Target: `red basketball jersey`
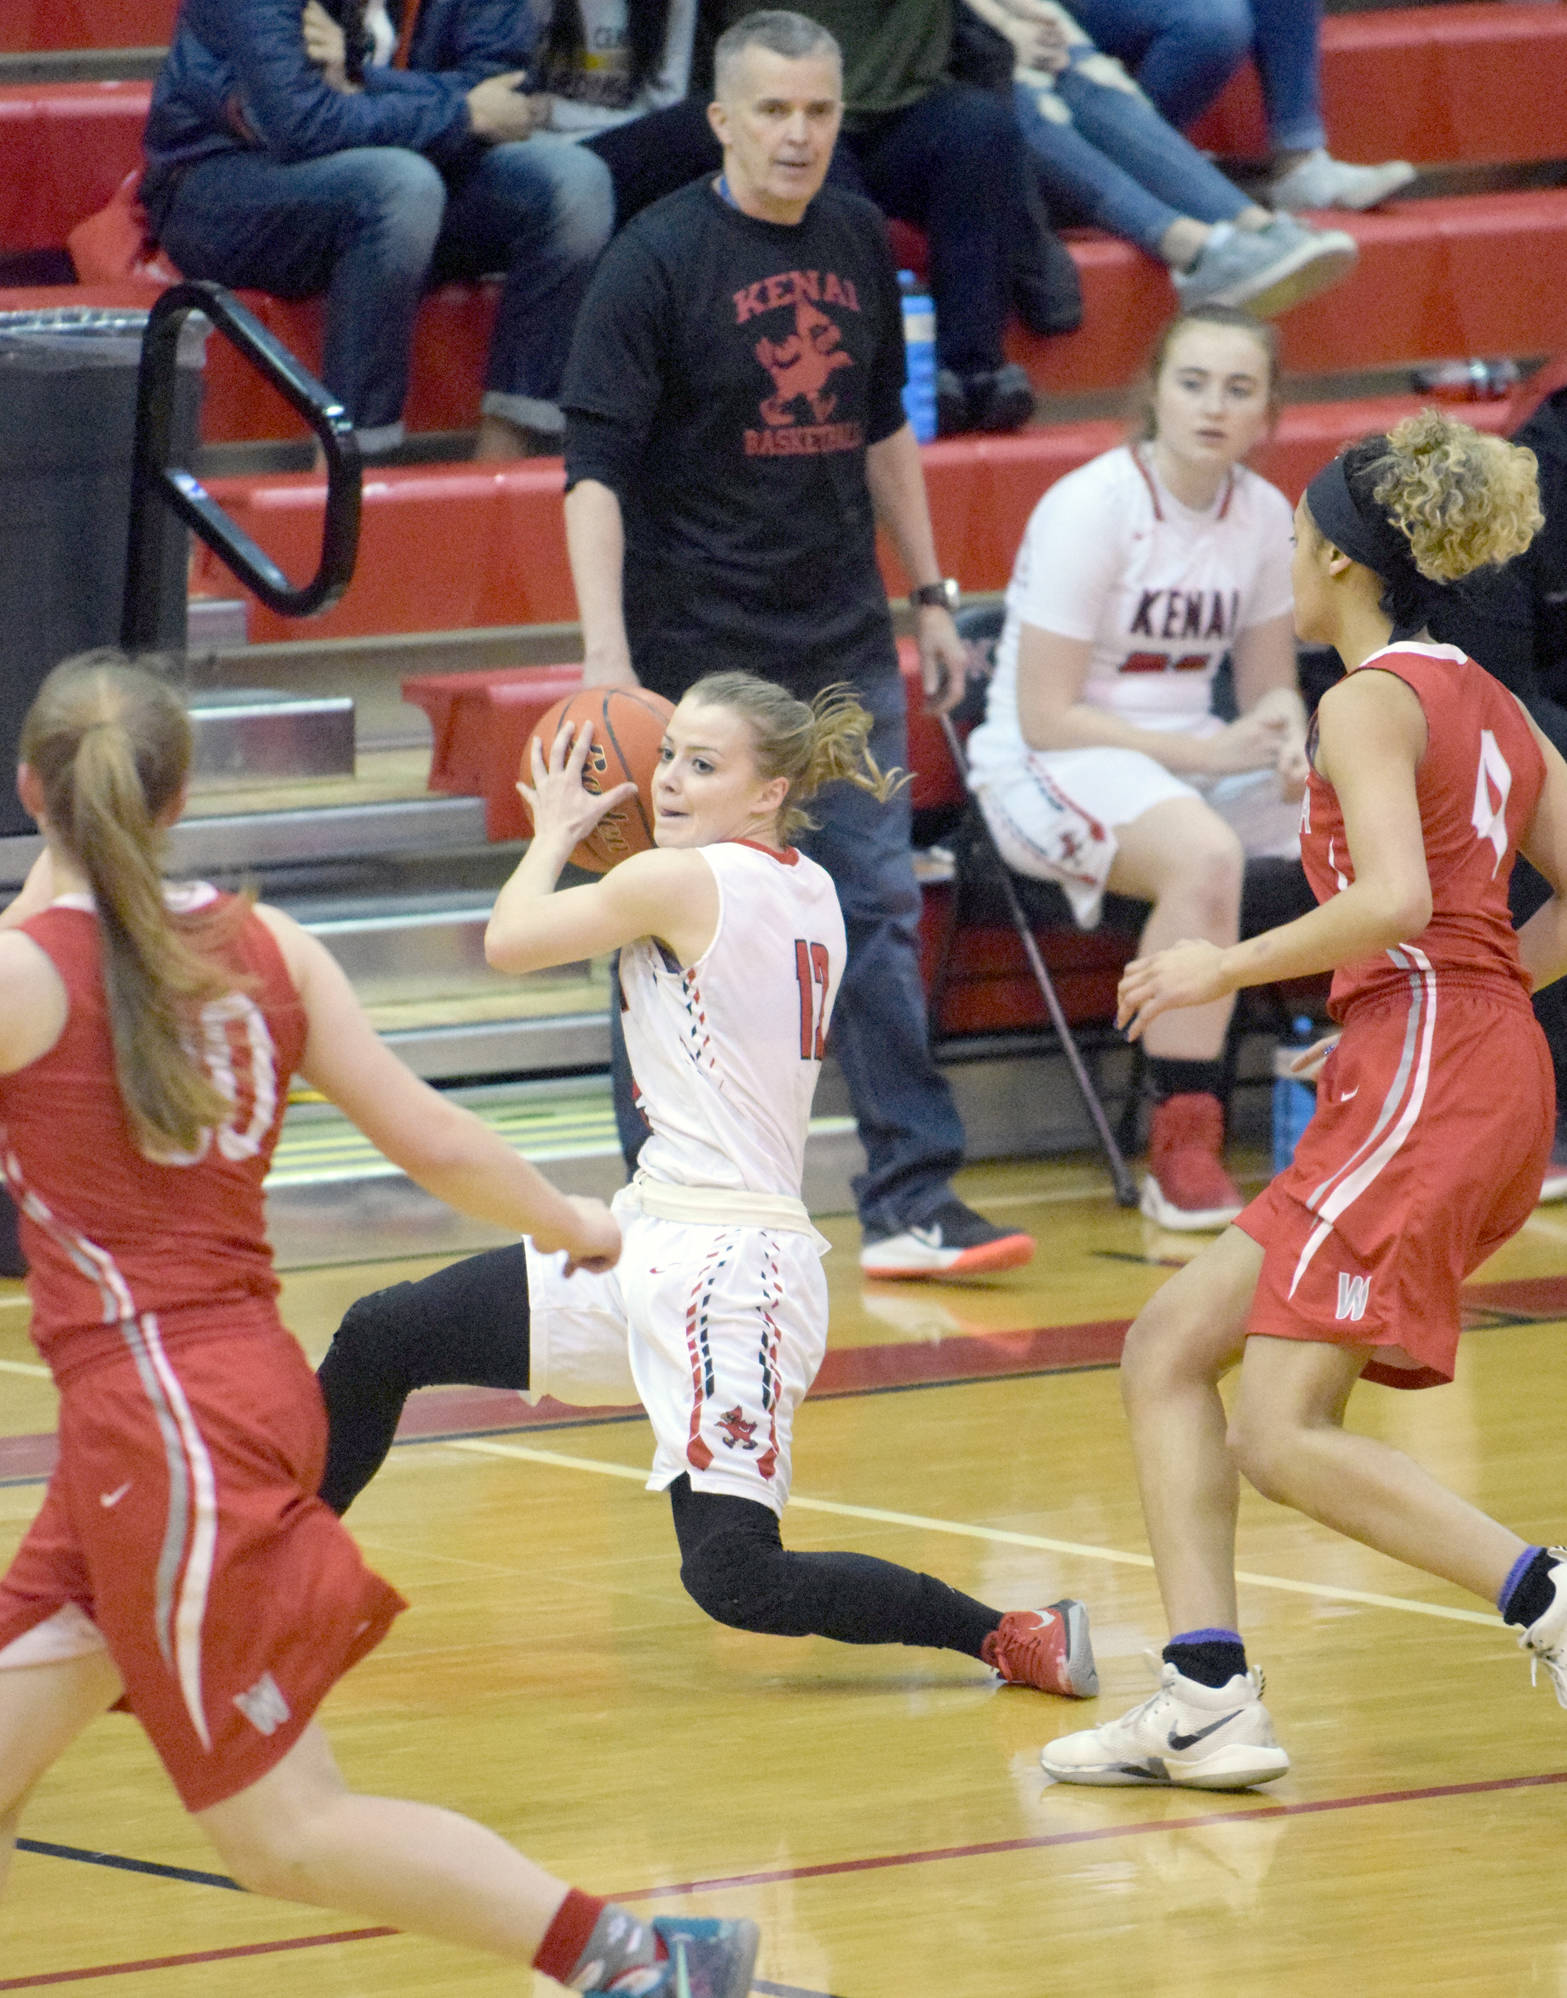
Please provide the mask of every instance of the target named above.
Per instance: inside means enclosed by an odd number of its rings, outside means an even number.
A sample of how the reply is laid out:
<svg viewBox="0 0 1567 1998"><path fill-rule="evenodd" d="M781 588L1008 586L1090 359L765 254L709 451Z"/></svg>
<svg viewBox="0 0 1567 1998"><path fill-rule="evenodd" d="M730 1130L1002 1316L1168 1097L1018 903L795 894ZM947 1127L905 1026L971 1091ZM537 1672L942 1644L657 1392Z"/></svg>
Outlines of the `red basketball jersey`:
<svg viewBox="0 0 1567 1998"><path fill-rule="evenodd" d="M1428 744L1416 772L1416 787L1432 900L1432 919L1420 937L1340 968L1333 977L1330 1011L1341 1021L1351 1007L1366 999L1408 994L1411 979L1451 980L1528 992L1508 908L1508 883L1521 835L1533 816L1545 779L1545 764L1522 709L1513 696L1457 648L1400 641L1373 655L1361 670L1388 671L1406 683L1419 698L1427 721ZM1308 878L1319 902L1348 886L1354 877L1342 815L1333 787L1312 769L1303 806L1301 852Z"/></svg>
<svg viewBox="0 0 1567 1998"><path fill-rule="evenodd" d="M69 1014L59 1039L43 1057L0 1081L0 1137L5 1175L20 1210L22 1239L29 1260L33 1337L57 1376L120 1349L119 1322L156 1312L175 1326L180 1311L275 1295L278 1287L264 1227L262 1185L277 1140L290 1078L302 1054L306 1029L303 1009L273 936L253 913L235 925L222 956L234 966L239 990L204 1006L195 1027L202 1061L233 1109L221 1127L204 1131L193 1154L156 1162L139 1150L118 1089L103 983L98 919L87 897L64 897L21 927L53 962L65 985ZM202 887L170 892L177 906L219 909L228 898Z"/></svg>

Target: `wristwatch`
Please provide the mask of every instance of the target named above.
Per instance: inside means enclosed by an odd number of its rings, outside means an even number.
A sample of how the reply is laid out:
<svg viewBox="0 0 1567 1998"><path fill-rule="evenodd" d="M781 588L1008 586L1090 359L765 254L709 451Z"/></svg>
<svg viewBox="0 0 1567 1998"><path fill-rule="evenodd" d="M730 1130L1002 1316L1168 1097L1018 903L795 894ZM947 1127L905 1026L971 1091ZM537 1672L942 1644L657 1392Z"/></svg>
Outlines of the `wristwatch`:
<svg viewBox="0 0 1567 1998"><path fill-rule="evenodd" d="M956 580L951 577L920 586L912 591L909 600L912 608L941 607L955 614L960 603L960 589Z"/></svg>

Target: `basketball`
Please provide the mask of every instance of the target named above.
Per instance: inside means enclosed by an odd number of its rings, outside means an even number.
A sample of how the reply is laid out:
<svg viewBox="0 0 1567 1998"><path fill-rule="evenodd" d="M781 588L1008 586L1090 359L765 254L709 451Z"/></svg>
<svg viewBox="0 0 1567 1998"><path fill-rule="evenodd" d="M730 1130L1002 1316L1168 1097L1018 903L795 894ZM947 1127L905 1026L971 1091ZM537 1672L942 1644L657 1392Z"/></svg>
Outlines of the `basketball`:
<svg viewBox="0 0 1567 1998"><path fill-rule="evenodd" d="M569 695L550 708L536 724L523 751L520 775L531 782L533 743L538 741L546 754L562 727L592 723L593 738L582 773L584 788L598 796L629 780L638 786L637 795L611 810L571 853L572 865L600 875L628 856L653 847L653 809L651 788L663 736L674 705L658 694L641 688L591 687Z"/></svg>

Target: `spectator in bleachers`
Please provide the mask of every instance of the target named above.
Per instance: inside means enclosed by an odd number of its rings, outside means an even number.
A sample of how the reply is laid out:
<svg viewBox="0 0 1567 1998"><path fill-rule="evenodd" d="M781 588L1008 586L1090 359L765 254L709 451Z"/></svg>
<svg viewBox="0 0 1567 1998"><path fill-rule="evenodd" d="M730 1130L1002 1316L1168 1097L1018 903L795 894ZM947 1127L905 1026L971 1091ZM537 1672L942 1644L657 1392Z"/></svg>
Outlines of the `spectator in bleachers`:
<svg viewBox="0 0 1567 1998"><path fill-rule="evenodd" d="M1101 53L1069 13L1051 0L966 0L976 13L1007 39L1017 53L1013 87L1016 112L1050 212L1057 221L1092 225L1128 239L1169 268L1182 305L1245 305L1260 316L1273 316L1339 280L1355 262L1355 240L1339 230L1317 230L1255 204L1157 112L1118 61Z"/></svg>
<svg viewBox="0 0 1567 1998"><path fill-rule="evenodd" d="M1245 858L1298 855L1299 800L1306 778L1304 710L1297 686L1291 615L1291 510L1285 496L1241 463L1271 424L1277 344L1272 328L1231 309L1212 305L1178 316L1154 350L1142 435L1057 481L1034 508L1013 572L984 722L969 739L970 779L1001 853L1013 869L1060 884L1081 927L1096 926L1106 890L1153 904L1139 940L1141 957L1184 937L1232 944L1238 937ZM1222 1056L1233 1000L1162 1015L1144 1038L1155 1103L1142 1211L1168 1229L1217 1230L1235 1217L1243 1202L1223 1163ZM1231 657L1240 718L1226 725L1211 710L1211 685L1224 654Z"/></svg>
<svg viewBox="0 0 1567 1998"><path fill-rule="evenodd" d="M436 279L505 273L484 385L481 454L499 457L532 447L558 448L564 421L557 400L577 305L613 222L610 173L592 152L541 131L548 105L519 89L534 34L518 0L423 0L403 61L396 61L396 23L380 1L339 0L344 18L299 0L183 0L172 45L152 94L142 197L159 239L185 274L295 297L326 295L324 379L347 407L366 455L380 455L400 443L414 319L422 292Z"/></svg>
<svg viewBox="0 0 1567 1998"><path fill-rule="evenodd" d="M1255 61L1263 96L1270 154L1267 196L1273 205L1292 210L1334 207L1357 211L1375 207L1414 179L1414 169L1403 160L1364 165L1340 161L1328 153L1320 93L1320 0L1074 0L1074 12L1097 46L1124 61L1163 116L1179 128L1191 124L1216 99L1239 65L1249 56Z"/></svg>
<svg viewBox="0 0 1567 1998"><path fill-rule="evenodd" d="M529 82L550 101L548 129L584 144L606 162L613 178L617 224L623 224L651 202L706 173L718 171L720 152L701 102L689 99L698 0L534 0L544 23Z"/></svg>

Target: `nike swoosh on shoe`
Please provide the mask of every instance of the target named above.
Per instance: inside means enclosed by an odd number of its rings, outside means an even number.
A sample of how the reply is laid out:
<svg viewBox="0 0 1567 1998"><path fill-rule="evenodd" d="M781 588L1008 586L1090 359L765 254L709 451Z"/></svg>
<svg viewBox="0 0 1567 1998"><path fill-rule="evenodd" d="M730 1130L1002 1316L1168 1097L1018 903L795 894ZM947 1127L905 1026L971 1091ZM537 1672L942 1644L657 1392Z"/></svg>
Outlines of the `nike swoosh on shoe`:
<svg viewBox="0 0 1567 1998"><path fill-rule="evenodd" d="M1181 1734L1172 1730L1168 1737L1168 1745L1174 1752L1181 1753L1217 1731L1238 1716L1242 1709L1237 1709L1201 1729L1188 1734Z"/></svg>

